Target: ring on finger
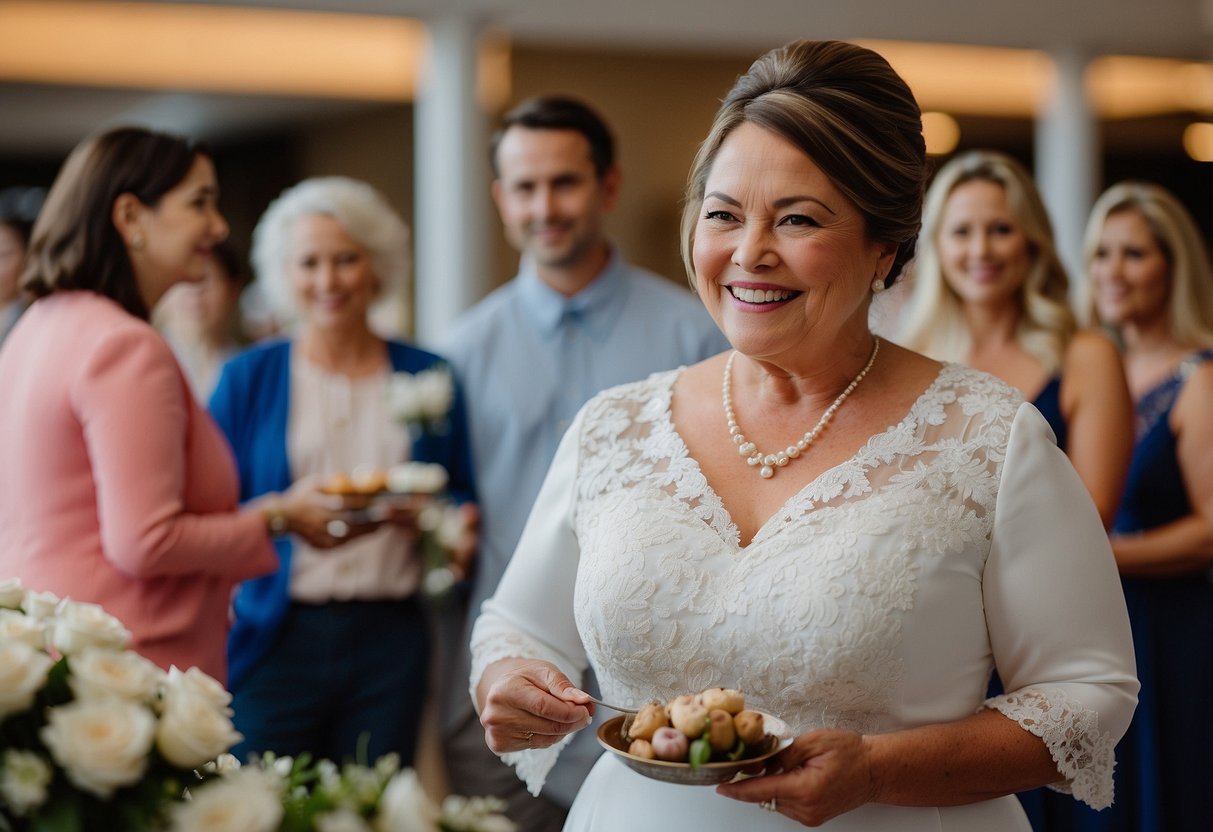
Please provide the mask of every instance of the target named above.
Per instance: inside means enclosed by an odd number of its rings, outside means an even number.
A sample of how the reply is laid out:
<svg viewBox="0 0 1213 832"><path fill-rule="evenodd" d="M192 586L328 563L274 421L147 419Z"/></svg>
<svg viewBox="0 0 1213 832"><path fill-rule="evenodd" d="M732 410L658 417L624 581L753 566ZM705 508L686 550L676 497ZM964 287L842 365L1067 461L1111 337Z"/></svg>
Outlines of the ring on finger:
<svg viewBox="0 0 1213 832"><path fill-rule="evenodd" d="M771 799L762 801L759 804L760 807L768 811L774 812L777 811L777 798L773 797Z"/></svg>
<svg viewBox="0 0 1213 832"><path fill-rule="evenodd" d="M326 526L326 530L330 536L340 539L344 538L349 533L349 526L345 521L339 520L330 520Z"/></svg>

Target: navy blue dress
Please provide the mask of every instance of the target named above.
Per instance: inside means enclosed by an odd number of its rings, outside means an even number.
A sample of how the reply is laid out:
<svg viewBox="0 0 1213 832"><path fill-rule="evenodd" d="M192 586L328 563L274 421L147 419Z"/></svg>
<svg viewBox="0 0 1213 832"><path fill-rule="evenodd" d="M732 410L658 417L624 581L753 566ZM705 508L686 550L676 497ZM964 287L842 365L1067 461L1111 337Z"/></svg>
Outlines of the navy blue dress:
<svg viewBox="0 0 1213 832"><path fill-rule="evenodd" d="M1017 794L1035 832L1050 832L1056 829L1066 828L1050 820L1054 817L1068 815L1072 804L1078 804L1072 797L1052 791L1046 788L1041 788ZM1068 428L1061 409L1060 395L1061 375L1051 377L1032 402L1049 424L1055 435L1058 447L1063 451L1067 450ZM994 696L1003 692L1000 680L995 672L987 696Z"/></svg>
<svg viewBox="0 0 1213 832"><path fill-rule="evenodd" d="M1133 722L1117 748L1114 805L1100 812L1048 792L1027 809L1035 830L1053 832L1210 832L1213 828L1213 580L1204 572L1180 577L1123 579L1142 689ZM1183 518L1193 512L1183 481L1170 416L1185 380L1200 363L1213 358L1213 349L1187 357L1175 374L1141 397L1136 404L1136 442L1120 507L1113 524L1113 533L1126 535L1144 532Z"/></svg>

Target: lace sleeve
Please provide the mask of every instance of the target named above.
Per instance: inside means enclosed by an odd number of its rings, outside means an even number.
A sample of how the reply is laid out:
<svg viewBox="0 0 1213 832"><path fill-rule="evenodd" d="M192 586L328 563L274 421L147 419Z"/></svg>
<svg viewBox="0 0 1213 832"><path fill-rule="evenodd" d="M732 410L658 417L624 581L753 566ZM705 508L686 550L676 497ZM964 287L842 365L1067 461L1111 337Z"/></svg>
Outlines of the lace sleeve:
<svg viewBox="0 0 1213 832"><path fill-rule="evenodd" d="M996 504L993 537L983 576L983 596L992 652L1007 694L985 702L1045 741L1065 783L1058 788L1098 809L1111 804L1115 744L1127 729L1135 707L1138 684L1127 613L1115 563L1096 509L1069 461L1050 439L1046 422L1031 405L1022 404L1013 421Z"/></svg>
<svg viewBox="0 0 1213 832"><path fill-rule="evenodd" d="M1046 743L1064 781L1049 786L1054 790L1072 794L1097 810L1109 806L1113 798L1112 778L1116 738L1107 732L1100 732L1098 714L1081 706L1060 689L1047 691L1033 688L991 698L983 706L997 710Z"/></svg>
<svg viewBox="0 0 1213 832"><path fill-rule="evenodd" d="M579 555L578 543L572 525L581 419L580 415L565 434L510 562L494 596L487 601L473 628L470 692L475 703L478 684L487 666L505 658L543 659L557 666L573 683L579 685L588 661L575 624L573 600ZM569 735L554 747L502 754L503 761L513 766L532 794L537 796Z"/></svg>

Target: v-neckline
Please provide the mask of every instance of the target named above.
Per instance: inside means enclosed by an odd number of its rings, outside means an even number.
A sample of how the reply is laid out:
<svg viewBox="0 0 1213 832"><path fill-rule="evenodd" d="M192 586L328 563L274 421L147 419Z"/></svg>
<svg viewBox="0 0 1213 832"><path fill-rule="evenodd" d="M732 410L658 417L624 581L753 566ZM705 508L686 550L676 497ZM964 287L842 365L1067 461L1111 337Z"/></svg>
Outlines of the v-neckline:
<svg viewBox="0 0 1213 832"><path fill-rule="evenodd" d="M685 367L672 374L664 391L665 400L660 416L662 429L673 437L673 460L684 460L703 483L704 498L716 504L726 524L722 530L710 522L702 521L720 536L725 543L733 545L739 554L744 553L768 536L767 531L775 521L788 516L797 504L803 502L804 495L829 476L844 468L867 467L862 458L872 456L869 452L878 439L899 433L911 428L921 420L919 413L924 404L956 369L963 369L961 364L944 363L932 380L912 402L905 415L882 431L871 435L853 454L819 473L794 493L760 524L750 540L742 544L740 531L731 512L706 476L698 460L693 456L673 421L671 409L673 388Z"/></svg>

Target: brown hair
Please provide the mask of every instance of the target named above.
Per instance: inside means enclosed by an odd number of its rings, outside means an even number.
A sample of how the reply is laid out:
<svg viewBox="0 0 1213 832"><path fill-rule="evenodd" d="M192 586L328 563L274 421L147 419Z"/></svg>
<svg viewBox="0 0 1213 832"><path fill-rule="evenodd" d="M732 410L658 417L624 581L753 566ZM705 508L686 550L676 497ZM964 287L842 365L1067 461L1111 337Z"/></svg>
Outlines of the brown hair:
<svg viewBox="0 0 1213 832"><path fill-rule="evenodd" d="M506 133L512 126L536 130L568 130L580 133L588 141L591 157L597 176L601 179L615 164L614 139L610 129L600 115L583 102L570 98L555 96L529 98L516 106L505 115L500 126L493 134L490 144L490 160L494 176L501 176L498 164L498 148Z"/></svg>
<svg viewBox="0 0 1213 832"><path fill-rule="evenodd" d="M751 122L784 138L804 152L856 206L864 218L867 235L872 241L896 243L898 247L886 284L891 284L914 253L928 171L920 110L908 86L883 57L863 47L839 41L798 41L768 52L753 63L746 74L739 78L721 106L690 170L682 221L682 255L693 284L694 269L691 257L696 226L709 172L726 137L742 123Z"/></svg>
<svg viewBox="0 0 1213 832"><path fill-rule="evenodd" d="M85 140L71 152L51 188L33 229L27 267L22 279L22 287L37 298L59 291L88 290L113 299L133 315L147 320L149 312L137 286L125 244L112 221L112 208L117 197L129 192L146 205L154 208L165 194L184 180L198 156L210 156L204 148L188 139L135 127L116 128Z"/></svg>

